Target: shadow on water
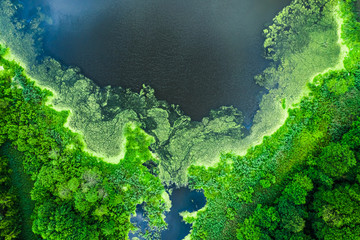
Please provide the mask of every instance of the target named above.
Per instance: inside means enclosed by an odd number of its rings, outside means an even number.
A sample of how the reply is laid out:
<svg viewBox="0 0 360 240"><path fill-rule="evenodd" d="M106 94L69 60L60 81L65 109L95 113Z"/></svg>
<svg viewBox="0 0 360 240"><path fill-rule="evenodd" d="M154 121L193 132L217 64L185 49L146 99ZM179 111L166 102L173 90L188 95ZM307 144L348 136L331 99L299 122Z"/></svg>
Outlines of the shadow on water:
<svg viewBox="0 0 360 240"><path fill-rule="evenodd" d="M32 222L31 217L34 207L34 203L31 199L30 193L33 187L33 182L30 177L25 172L23 164L24 155L13 147L10 142L5 142L0 148L0 155L6 157L9 161L9 165L12 171L11 176L12 184L15 188L15 192L18 198L19 202L20 212L22 220L21 225L22 227L19 239L27 240L31 240L38 239L32 231Z"/></svg>
<svg viewBox="0 0 360 240"><path fill-rule="evenodd" d="M207 115L210 110L226 105L233 105L243 112L248 123L256 111L260 102L257 97L264 89L254 83L253 77L261 72L269 64L263 57L263 43L262 30L283 7L290 3L290 0L211 0L207 1L185 0L102 0L87 0L85 5L82 0L36 0L34 1L25 1L24 16L28 20L37 6L41 6L51 16L52 22L46 28L44 38L45 54L53 56L66 64L80 67L85 74L101 86L119 86L139 91L143 83L149 85L155 89L157 97L170 103L179 104L186 114L196 121Z"/></svg>
<svg viewBox="0 0 360 240"><path fill-rule="evenodd" d="M168 224L168 228L161 232L161 240L181 240L190 233L191 225L184 222L179 214L184 211L193 212L198 210L205 206L206 202L206 199L202 191L195 190L191 190L188 188L183 187L181 188L171 188L172 192L170 199L172 203L171 211L164 215L167 217L165 219ZM136 217L131 217L131 222L140 228L143 233L145 232L148 226L145 220L144 213L142 206L144 205L138 205L136 212ZM139 237L137 238L142 239L139 234L134 234L130 233L129 235L130 239L134 237Z"/></svg>

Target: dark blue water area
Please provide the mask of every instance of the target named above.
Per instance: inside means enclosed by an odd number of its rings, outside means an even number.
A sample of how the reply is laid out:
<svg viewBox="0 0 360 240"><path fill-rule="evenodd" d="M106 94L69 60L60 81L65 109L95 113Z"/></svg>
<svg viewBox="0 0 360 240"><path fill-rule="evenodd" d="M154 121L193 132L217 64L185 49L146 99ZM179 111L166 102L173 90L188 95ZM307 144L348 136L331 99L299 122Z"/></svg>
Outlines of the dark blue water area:
<svg viewBox="0 0 360 240"><path fill-rule="evenodd" d="M144 233L148 230L152 231L149 229L147 219L146 221L146 217L144 214L144 204L140 204L142 205L137 205L136 211L136 215L134 217L132 214L130 222L139 229L137 232L130 232L129 234L129 238L131 239L134 237L138 237L136 238L142 239L139 232Z"/></svg>
<svg viewBox="0 0 360 240"><path fill-rule="evenodd" d="M87 0L85 5L83 0L40 0L24 1L23 17L28 20L37 12L36 8L40 7L50 17L43 38L44 54L54 57L66 65L78 66L85 75L102 87L109 85L129 88L138 92L145 83L155 89L155 94L158 98L180 106L182 110L194 120L198 121L209 114L209 110L224 106L233 105L243 112L245 119L245 124L249 125L258 108L261 97L265 89L256 84L253 77L262 72L270 63L263 58L263 29L283 7L289 4L291 0L210 0L206 1L190 0Z"/></svg>
<svg viewBox="0 0 360 240"><path fill-rule="evenodd" d="M165 220L168 224L168 228L160 233L162 240L181 240L189 234L191 228L191 224L187 224L183 221L181 216L178 214L184 211L193 212L198 210L205 206L206 200L203 191L195 190L191 190L188 188L183 187L181 188L171 188L173 193L169 196L172 203L171 211L165 214L166 217ZM136 216L131 218L131 222L134 224L144 233L148 228L147 222L145 220L144 214L143 205L137 205ZM129 233L130 240L133 236L142 239L139 233Z"/></svg>
<svg viewBox="0 0 360 240"><path fill-rule="evenodd" d="M133 0L23 0L24 7L20 16L28 22L36 16L39 7L48 17L44 26L44 34L40 43L44 56L52 56L67 66L78 66L83 73L101 87L109 85L129 88L138 92L144 83L155 89L155 94L158 98L180 106L182 110L194 120L198 121L207 116L211 109L232 105L242 111L245 117L244 125L248 132L253 124L253 117L258 109L262 96L267 91L255 83L254 76L262 72L270 64L263 56L263 30L280 10L289 4L291 0ZM202 192L192 191L186 188L173 189L171 197L172 205L171 211L166 214L166 220L169 225L168 229L161 233L161 239L177 240L185 238L192 226L184 223L178 213L184 211L195 211L205 206L206 200ZM145 232L148 228L142 205L136 209L137 215L130 220Z"/></svg>

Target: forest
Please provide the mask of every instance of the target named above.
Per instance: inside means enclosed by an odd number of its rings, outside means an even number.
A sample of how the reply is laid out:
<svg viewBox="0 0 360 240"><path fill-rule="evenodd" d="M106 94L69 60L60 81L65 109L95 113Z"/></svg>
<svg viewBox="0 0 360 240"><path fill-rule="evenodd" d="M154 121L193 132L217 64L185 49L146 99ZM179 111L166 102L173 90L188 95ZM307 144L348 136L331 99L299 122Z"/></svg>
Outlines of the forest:
<svg viewBox="0 0 360 240"><path fill-rule="evenodd" d="M143 238L158 239L160 231L166 227L164 214L171 206L165 183L188 184L191 189L203 189L208 203L204 208L194 213L182 212L183 220L193 225L188 239L345 239L360 239L360 27L357 0L296 0L279 14L264 32L266 39L264 44L265 54L274 63L255 79L269 90L270 94L263 99L252 136L264 136L260 145L250 144L256 137L243 140L242 114L234 107L223 107L213 111L201 122L193 122L175 106L156 100L152 89L145 87L139 95L123 89L107 89L115 94L106 99L109 107L99 107L97 98L105 99L105 93L98 90L86 79L79 80L76 71L71 69L63 70L53 59L48 59L37 69L28 70L27 64L36 62L36 50L23 62L12 54L12 48L0 44L0 239L128 239L129 231L137 231L130 220L138 204L143 204L149 226ZM112 156L111 143L102 153L111 155L112 161L104 161L104 157L92 153L107 144L106 135L117 135L111 140L116 142L118 147ZM52 88L42 87L31 78L34 76L53 76L59 84ZM85 104L83 95L56 100L61 89L76 95L79 89L92 93ZM93 125L87 125L86 118L93 113L95 126L102 117L98 112L109 118L94 130L85 133L80 129L93 129ZM117 97L123 99L121 108L110 107ZM240 154L233 148L242 144L246 147L246 154ZM285 112L286 118L278 129L274 118L283 118ZM120 120L123 126L114 132L109 129ZM219 159L214 160L214 151L222 150ZM105 128L101 142L96 135ZM79 113L91 105L89 112ZM337 44L340 32L342 45ZM94 148L89 150L89 139ZM67 103L75 108L66 108ZM273 119L266 117L274 113ZM309 30L316 23L316 29ZM66 82L62 78L73 79ZM319 65L311 64L310 59ZM14 15L13 11L5 14ZM276 129L273 134L269 129Z"/></svg>
<svg viewBox="0 0 360 240"><path fill-rule="evenodd" d="M134 226L130 222L130 216L135 213L136 205L143 202L147 203L145 207L151 228L160 229L165 227L163 212L169 209L168 197L158 177L158 160L154 158L148 147L154 140L135 124L127 125L125 133L126 142L124 159L115 165L107 163L86 153L81 136L64 127L69 111L58 112L45 104L51 93L36 86L24 73L24 69L15 62L6 60L7 49L1 47L1 56L0 63L3 68L0 74L1 139L1 236L5 239L36 239L40 238L45 239L121 239L126 238L130 230L134 230ZM11 170L8 166L15 165L14 161L22 161L25 175L30 175L33 186L30 193L31 200L35 203L31 213L32 227L32 232L26 230L26 222L30 216L25 214L25 206L19 208L19 199L26 196L16 194L21 189L14 189L11 185ZM143 163L152 163L146 168Z"/></svg>

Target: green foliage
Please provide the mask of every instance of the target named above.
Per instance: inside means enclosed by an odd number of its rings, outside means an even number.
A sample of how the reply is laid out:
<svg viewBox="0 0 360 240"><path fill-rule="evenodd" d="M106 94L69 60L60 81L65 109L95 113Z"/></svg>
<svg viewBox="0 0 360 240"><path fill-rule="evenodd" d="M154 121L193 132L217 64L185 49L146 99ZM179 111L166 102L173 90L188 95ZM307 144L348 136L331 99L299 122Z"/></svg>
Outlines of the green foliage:
<svg viewBox="0 0 360 240"><path fill-rule="evenodd" d="M331 177L340 177L349 171L352 167L356 165L356 161L354 153L350 150L349 146L338 143L332 143L324 148L321 154L316 163L321 170L325 173Z"/></svg>
<svg viewBox="0 0 360 240"><path fill-rule="evenodd" d="M0 109L0 143L9 142L14 148L23 153L22 163L26 171L35 182L30 196L35 203L32 231L44 239L126 239L129 231L134 228L130 222L130 214L134 212L137 204L146 203L145 210L147 214L150 228L158 231L166 226L162 213L166 210L165 202L163 198L164 188L159 179L150 173L145 164L149 161L155 164L152 168L153 173L157 172L158 159L155 159L149 149L150 145L154 140L135 124L129 124L124 127L124 136L126 140L124 157L116 165L103 162L101 159L92 156L85 152L81 136L64 127L69 112L57 112L45 104L50 92L42 90L26 77L22 68L15 63L0 59L3 65L7 67L7 73L0 75L0 94L1 98ZM7 230L0 233L10 235L17 235L19 227L15 224L8 224L18 216L14 203L14 197L8 198L1 214L9 215L2 223L1 228Z"/></svg>
<svg viewBox="0 0 360 240"><path fill-rule="evenodd" d="M74 192L77 190L80 184L80 182L78 178L73 178L69 180L67 184L69 189L70 190Z"/></svg>
<svg viewBox="0 0 360 240"><path fill-rule="evenodd" d="M260 183L263 188L269 188L271 185L276 183L276 177L270 173L266 173L264 179L262 179L261 178Z"/></svg>
<svg viewBox="0 0 360 240"><path fill-rule="evenodd" d="M237 194L240 201L242 201L246 203L251 203L252 201L252 195L254 192L253 188L251 187L250 187L244 191L240 192Z"/></svg>
<svg viewBox="0 0 360 240"><path fill-rule="evenodd" d="M360 188L358 184L343 184L337 186L331 190L326 190L322 189L316 193L313 207L316 212L316 220L313 225L316 231L316 234L319 239L359 239L360 221Z"/></svg>
<svg viewBox="0 0 360 240"><path fill-rule="evenodd" d="M354 121L352 125L352 127L349 132L346 133L343 137L342 141L345 145L349 146L352 150L359 150L360 148L360 121Z"/></svg>
<svg viewBox="0 0 360 240"><path fill-rule="evenodd" d="M261 233L261 229L254 224L253 219L246 219L243 224L243 226L242 227L241 225L237 231L237 239L242 240L248 240L252 239L257 240L261 239L262 235Z"/></svg>
<svg viewBox="0 0 360 240"><path fill-rule="evenodd" d="M0 156L0 239L9 240L14 239L18 239L21 229L21 225L20 217L18 209L18 201L17 197L14 193L14 189L11 185L10 171L11 171L8 165L8 160L5 158Z"/></svg>
<svg viewBox="0 0 360 240"><path fill-rule="evenodd" d="M46 239L125 239L132 226L128 218L139 203L144 202L150 225L159 230L166 225L161 215L166 207L161 195L164 191L157 174L165 181L186 184L188 179L191 187L204 189L208 202L206 208L193 219L192 239L310 239L309 235L327 239L356 239L359 228L357 219L359 168L355 157L359 156L358 125L354 121L360 113L359 90L359 25L356 19L354 1L340 1L341 16L345 20L342 26L342 38L350 50L344 62L345 70L333 71L317 76L309 87L311 92L295 108L289 110L289 116L283 126L270 137L264 137L262 145L250 148L244 157L223 153L218 164L212 167L191 166L186 177L187 167L195 163L210 165L220 150L225 152L245 143L240 141L242 136L241 114L231 107L222 107L200 122L192 122L177 108L155 100L152 89L145 87L139 95L123 89L106 89L102 92L74 69L63 69L55 59L47 59L36 68L30 68L31 73L57 92L66 92L65 96L54 101L60 107L72 107L73 114L68 125L82 133L88 149L113 157L122 151L124 155L117 165L108 164L84 152L81 136L63 127L69 112L58 113L45 105L49 92L41 90L26 78L21 67L2 58L0 62L4 69L0 75L0 142L8 141L25 155L24 166L35 182L31 195L35 203L33 232ZM265 31L266 39L264 44L266 56L275 63L257 78L258 83L270 89L260 105L261 110L256 117L252 135L258 137L272 131L275 122L285 114L285 109L293 106L306 91L305 86L313 75L335 65L338 60L340 49L338 44L337 27L333 13L335 1L315 0L296 0L274 19L274 23ZM0 2L1 12L7 16L0 18L0 25L9 31L4 38L14 46L29 66L37 65L33 37L19 33L11 23L17 7L7 0ZM149 144L164 161L155 160L148 148ZM154 136L155 141L140 129L139 124ZM151 166L152 175L144 165ZM21 29L25 23L18 22ZM133 121L138 124L126 124Z"/></svg>
<svg viewBox="0 0 360 240"><path fill-rule="evenodd" d="M264 239L271 239L269 232L263 230L270 229L268 230L273 231L278 227L280 220L279 214L275 208L271 207L263 207L259 204L253 214L250 218L245 219L243 223L241 223L237 231L237 239L241 240Z"/></svg>
<svg viewBox="0 0 360 240"><path fill-rule="evenodd" d="M304 204L306 203L306 195L307 197L309 190L310 192L313 188L313 184L310 178L305 175L300 174L296 174L293 178L291 182L285 188L282 195L297 205Z"/></svg>

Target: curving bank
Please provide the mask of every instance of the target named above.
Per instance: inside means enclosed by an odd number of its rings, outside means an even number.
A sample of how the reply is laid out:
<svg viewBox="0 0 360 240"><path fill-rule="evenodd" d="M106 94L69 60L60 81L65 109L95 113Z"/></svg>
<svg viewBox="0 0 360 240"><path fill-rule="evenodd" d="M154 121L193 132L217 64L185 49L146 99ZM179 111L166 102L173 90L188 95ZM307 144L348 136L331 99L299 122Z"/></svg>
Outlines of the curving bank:
<svg viewBox="0 0 360 240"><path fill-rule="evenodd" d="M207 200L206 206L195 215L185 215L185 220L194 223L190 238L197 239L358 239L360 226L359 217L360 211L359 158L360 154L359 137L360 92L359 59L359 17L356 10L356 1L334 1L333 4L339 4L339 15L343 20L341 28L341 36L349 51L344 60L344 69L332 70L315 77L309 85L309 93L294 107L289 109L286 121L273 135L264 137L260 145L248 149L246 154L242 156L229 153L222 155L220 163L215 167L191 166L189 172L189 182L192 187L204 189Z"/></svg>
<svg viewBox="0 0 360 240"><path fill-rule="evenodd" d="M41 58L37 38L41 37L41 24L44 16L40 15L30 23L18 19L16 14L20 5L4 0L0 4L0 23L6 31L0 30L1 41L11 49L10 54L4 46L0 46L0 130L1 156L5 152L21 152L24 171L34 183L30 193L33 206L32 221L22 205L24 195L11 189L9 167L14 166L10 158L1 157L1 195L0 216L7 218L0 227L9 239L17 237L20 229L29 230L29 222L36 237L44 239L127 239L130 230L136 230L130 221L131 214L135 214L137 205L143 204L149 226L143 238L160 238L160 230L165 228L164 214L171 206L164 185L174 183L180 186L188 185L194 189L203 189L207 200L205 207L198 211L181 213L185 221L193 224L189 239L357 239L360 228L360 169L359 165L360 103L360 31L356 7L357 1L297 0L283 10L264 32L266 39L264 44L266 57L274 63L255 79L270 92L263 97L249 135L245 137L242 114L233 107L220 107L198 123L183 114L179 107L156 99L152 88L145 86L139 94L122 88L100 88L74 68L66 68L52 58ZM19 216L23 218L22 227L14 225Z"/></svg>

